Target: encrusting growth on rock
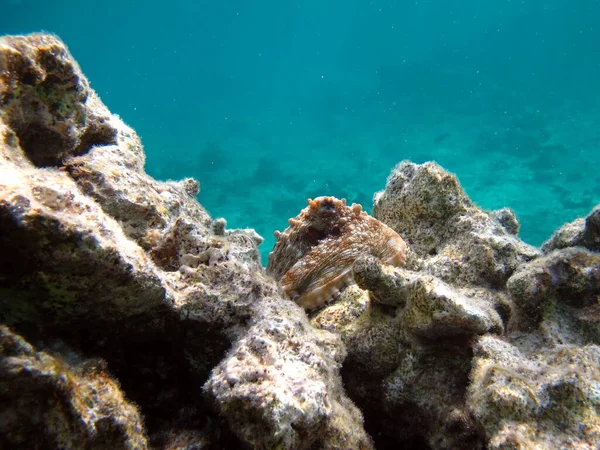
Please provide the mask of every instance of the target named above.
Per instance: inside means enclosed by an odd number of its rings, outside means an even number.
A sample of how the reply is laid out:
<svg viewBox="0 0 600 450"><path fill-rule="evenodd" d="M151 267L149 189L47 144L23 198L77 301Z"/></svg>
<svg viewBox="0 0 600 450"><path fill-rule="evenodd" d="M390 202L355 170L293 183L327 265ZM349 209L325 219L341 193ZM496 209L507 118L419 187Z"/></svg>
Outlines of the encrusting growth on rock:
<svg viewBox="0 0 600 450"><path fill-rule="evenodd" d="M133 450L146 450L148 446L141 414L136 407L125 398L118 382L107 373L102 360L79 360L69 361L65 358L58 358L46 352L40 351L6 326L0 326L0 448L57 448L110 450L114 449Z"/></svg>
<svg viewBox="0 0 600 450"><path fill-rule="evenodd" d="M345 352L339 336L310 327L303 309L281 297L275 281L265 276L257 247L263 239L252 229L226 229L226 220L213 220L196 199L200 184L189 178L179 181L157 181L144 172L145 155L139 136L103 104L61 40L52 35L0 37L0 324L11 328L0 332L0 448L141 449L149 447L164 450L200 448L238 449L247 446L265 449L285 448L372 449L370 438L363 428L362 415L345 393L339 371ZM102 371L90 370L100 358Z"/></svg>
<svg viewBox="0 0 600 450"><path fill-rule="evenodd" d="M417 448L427 450L600 449L600 206L557 231L539 250L518 239L519 222L512 210L484 211L470 201L456 177L432 161L418 165L405 160L393 169L384 191L375 195L372 218L359 206L331 197L317 197L280 233L265 275L257 247L262 239L253 229L228 229L225 219L212 219L195 198L200 184L190 178L179 181L156 181L144 172L144 151L138 135L102 104L64 44L52 35L0 37L0 448L139 449L358 449ZM309 316L290 297L306 309L321 308Z"/></svg>
<svg viewBox="0 0 600 450"><path fill-rule="evenodd" d="M322 196L308 202L308 206L295 218L289 220L290 226L282 233L276 232L277 242L269 257L267 272L279 280L284 293L291 299L307 310L319 309L332 299L337 298L345 287L353 282L352 266L357 259L364 256L371 256L386 264L401 266L405 264L407 247L403 239L389 227L364 212L358 203L347 207L345 199L340 200L334 197Z"/></svg>

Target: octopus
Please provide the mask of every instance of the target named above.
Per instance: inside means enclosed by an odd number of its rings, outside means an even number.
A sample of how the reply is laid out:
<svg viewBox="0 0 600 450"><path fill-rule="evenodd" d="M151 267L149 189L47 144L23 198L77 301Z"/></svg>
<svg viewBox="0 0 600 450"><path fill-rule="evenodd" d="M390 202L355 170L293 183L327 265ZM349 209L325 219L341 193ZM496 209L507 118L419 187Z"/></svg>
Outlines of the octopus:
<svg viewBox="0 0 600 450"><path fill-rule="evenodd" d="M323 196L313 199L308 199L308 205L294 218L288 219L289 227L282 232L275 231L276 243L269 257L267 273L278 280L284 295L309 311L318 310L341 295L343 289L354 282L352 267L357 259L364 256L372 256L384 264L399 266L405 265L407 248L406 243L394 230L365 212L360 204L347 205L346 200L328 196Z"/></svg>

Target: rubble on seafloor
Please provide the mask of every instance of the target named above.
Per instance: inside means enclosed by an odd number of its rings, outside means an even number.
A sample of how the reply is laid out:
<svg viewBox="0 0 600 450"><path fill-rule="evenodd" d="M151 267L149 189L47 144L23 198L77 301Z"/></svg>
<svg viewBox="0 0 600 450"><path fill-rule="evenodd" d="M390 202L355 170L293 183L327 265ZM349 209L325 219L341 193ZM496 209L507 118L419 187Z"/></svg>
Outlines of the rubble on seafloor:
<svg viewBox="0 0 600 450"><path fill-rule="evenodd" d="M103 105L63 43L52 35L0 37L0 448L143 449L317 449L530 449L598 448L600 444L600 232L598 207L587 217L564 226L538 250L517 238L518 222L511 210L483 211L469 200L455 177L434 163L416 164L405 161L393 169L384 191L375 195L373 217L400 235L407 242L406 265L396 268L370 253L353 255L352 276L335 301L309 314L287 298L261 265L257 247L262 239L252 230L228 230L223 219L213 220L195 198L201 186L194 180L158 182L144 172L144 153L138 135ZM311 245L339 237L338 231L312 240Z"/></svg>

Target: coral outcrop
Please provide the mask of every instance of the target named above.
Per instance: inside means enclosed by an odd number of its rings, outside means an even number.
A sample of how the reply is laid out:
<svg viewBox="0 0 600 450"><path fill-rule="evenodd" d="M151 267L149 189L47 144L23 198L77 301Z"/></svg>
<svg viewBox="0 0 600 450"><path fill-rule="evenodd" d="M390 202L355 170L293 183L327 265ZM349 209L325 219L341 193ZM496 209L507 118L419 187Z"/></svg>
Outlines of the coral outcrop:
<svg viewBox="0 0 600 450"><path fill-rule="evenodd" d="M148 448L147 440L140 413L136 407L124 399L118 383L106 372L105 361L91 359L79 361L71 355L71 361L54 357L47 353L38 351L22 338L6 327L0 326L0 400L2 404L0 416L0 441L5 448L22 448L119 449L143 450Z"/></svg>
<svg viewBox="0 0 600 450"><path fill-rule="evenodd" d="M138 136L103 105L63 43L56 37L40 34L0 38L0 448L226 449L451 449L600 448L600 208L558 230L540 250L518 239L519 222L512 210L484 211L471 202L455 177L434 163L416 164L406 161L394 168L383 191L375 195L373 217L332 197L317 197L279 236L267 269L262 268L257 247L263 240L252 230L227 229L225 218L213 220L196 199L201 187L194 179L160 182L144 173L144 151Z"/></svg>
<svg viewBox="0 0 600 450"><path fill-rule="evenodd" d="M579 218L571 223L565 225L555 232L553 236L546 242L542 246L542 251L547 252L556 249L579 246L584 247L596 252L600 251L600 206L595 208L586 218Z"/></svg>
<svg viewBox="0 0 600 450"><path fill-rule="evenodd" d="M312 328L306 317L297 315L297 306L289 303L266 303L255 325L251 326L244 338L238 341L230 353L215 369L205 388L214 399L216 408L227 417L245 442L249 443L253 448L287 448L366 449L373 448L370 439L362 427L362 414L344 394L338 372L345 355L339 336Z"/></svg>
<svg viewBox="0 0 600 450"><path fill-rule="evenodd" d="M338 371L344 348L338 338L295 325L306 320L303 310L280 296L277 285L264 275L256 245L262 239L252 230L226 230L224 220L213 221L196 200L200 184L194 180L159 182L144 173L144 152L138 136L103 105L63 43L54 36L34 35L0 38L0 302L0 319L17 336L45 349L48 361L40 363L51 378L62 376L49 366L73 353L84 363L102 358L109 374L119 380L120 387L105 377L116 403L135 402L146 424L130 437L139 444L127 444L127 426L136 423L133 417L110 437L123 441L111 448L141 448L147 440L155 448L238 448L262 420L272 426L273 435L263 432L248 441L260 448L272 448L280 437L301 449L318 440L327 448L329 438L368 448L371 444L362 426L360 413L345 395ZM233 345L229 359L265 334L277 349L272 358L248 360L241 372L265 371L275 361L295 360L285 349L303 352L292 366L313 378L300 401L295 377L275 370L258 391L249 377L232 391L219 383L230 366L224 362L211 373ZM4 430L5 442L12 448L33 448L20 431L40 426L67 433L76 417L103 411L98 423L115 428L127 411L103 406L102 395L69 393L62 404L46 406L50 412L79 401L91 403L73 414L51 416L57 422L47 424L31 405L31 415L24 414L28 404L21 405L18 428ZM94 390L98 377L78 377L77 367L72 378L84 390ZM295 334L273 334L272 323L279 310L287 312L277 323ZM0 415L11 418L17 399L1 403ZM299 405L299 410L278 415L277 405ZM83 442L109 442L109 437L100 434ZM11 372L3 371L0 383L12 383ZM80 433L91 432L95 422L90 419ZM315 411L310 421L303 418L304 408ZM2 365L14 364L11 355L3 355ZM32 399L38 387L30 383Z"/></svg>
<svg viewBox="0 0 600 450"><path fill-rule="evenodd" d="M490 449L520 448L597 448L600 442L600 371L599 367L600 349L598 345L580 345L566 344L547 347L542 351L530 349L522 351L519 347L493 336L485 336L478 341L474 349L475 364L471 376L473 380L468 392L469 409L485 431Z"/></svg>
<svg viewBox="0 0 600 450"><path fill-rule="evenodd" d="M455 176L445 171L435 163L416 164L404 161L394 169L388 180L385 191L376 194L374 201L374 216L404 236L410 248L421 260L423 270L448 282L459 285L475 285L493 288L502 287L514 269L520 264L536 257L539 251L519 240L514 233L518 228L513 212L506 209L490 214L478 208L469 200Z"/></svg>
<svg viewBox="0 0 600 450"><path fill-rule="evenodd" d="M375 437L376 448L391 448L400 445L439 449L486 448L562 448L571 444L592 447L599 445L595 403L581 400L593 395L597 386L596 347L600 320L598 254L583 248L571 248L545 254L517 239L518 221L509 209L486 213L471 203L455 177L434 163L419 165L404 161L391 172L385 191L375 195L374 216L406 238L409 244L406 268L393 267L366 255L356 260L352 268L357 287L343 292L340 300L310 317L314 327L339 331L348 352L342 372L348 392L365 414L367 430ZM571 386L562 397L550 394L555 383ZM569 424L584 423L585 433L570 425L560 428L561 419L566 413ZM594 232L580 231L586 242L594 242ZM593 230L594 213L585 221L587 230ZM570 413L572 404L580 405ZM529 409L522 411L527 400Z"/></svg>

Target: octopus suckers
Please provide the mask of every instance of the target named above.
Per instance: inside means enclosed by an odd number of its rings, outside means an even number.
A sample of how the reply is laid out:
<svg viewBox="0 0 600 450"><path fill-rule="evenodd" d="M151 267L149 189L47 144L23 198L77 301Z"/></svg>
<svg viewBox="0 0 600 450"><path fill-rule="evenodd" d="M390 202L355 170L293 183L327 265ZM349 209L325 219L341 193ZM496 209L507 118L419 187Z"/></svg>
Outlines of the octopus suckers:
<svg viewBox="0 0 600 450"><path fill-rule="evenodd" d="M346 200L328 196L324 196L308 200L308 205L296 217L289 220L289 227L277 237L277 241L269 257L267 272L278 280L285 295L307 310L319 309L335 298L339 297L346 286L353 283L352 267L357 258L370 255L385 264L400 266L405 264L407 247L403 239L391 228L367 214L359 204L346 205Z"/></svg>

